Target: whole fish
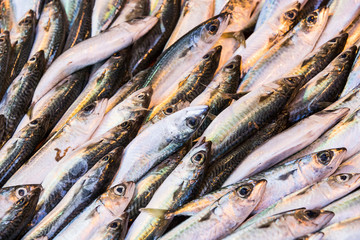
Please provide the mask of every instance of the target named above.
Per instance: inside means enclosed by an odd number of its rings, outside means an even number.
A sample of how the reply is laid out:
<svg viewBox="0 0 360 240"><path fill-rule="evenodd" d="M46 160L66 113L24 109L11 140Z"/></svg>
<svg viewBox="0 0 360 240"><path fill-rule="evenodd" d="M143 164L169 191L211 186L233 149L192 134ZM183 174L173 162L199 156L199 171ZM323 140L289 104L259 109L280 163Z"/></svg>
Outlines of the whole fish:
<svg viewBox="0 0 360 240"><path fill-rule="evenodd" d="M73 117L84 107L99 99L104 98L109 98L113 93L116 89L116 86L120 85L124 82L124 78L127 72L126 66L127 56L128 51L126 49L114 55L110 58L97 70L93 76L91 76L87 84L81 93L77 98L66 111L53 129L50 135L52 135L60 129Z"/></svg>
<svg viewBox="0 0 360 240"><path fill-rule="evenodd" d="M220 188L222 185L241 161L250 153L255 149L273 136L283 131L287 127L288 119L288 113L281 113L274 121L258 131L258 132L242 144L238 146L232 151L224 157L219 159L209 167L206 172L204 179L197 192L197 196L202 196L215 190Z"/></svg>
<svg viewBox="0 0 360 240"><path fill-rule="evenodd" d="M211 18L194 28L175 43L164 52L156 63L152 66L147 75L144 85L144 87L150 85L154 91L150 105L150 108L156 105L160 102L177 87L179 82L190 73L194 66L212 47L214 43L218 40L228 24L229 16L226 12ZM179 60L183 64L179 65Z"/></svg>
<svg viewBox="0 0 360 240"><path fill-rule="evenodd" d="M135 188L135 184L132 182L124 182L113 187L109 189L95 200L87 207L65 228L54 238L58 240L71 239L87 240L95 234L101 227L105 226L112 221L119 218L123 214L126 207L128 205L134 194Z"/></svg>
<svg viewBox="0 0 360 240"><path fill-rule="evenodd" d="M316 140L325 132L336 124L347 114L348 109L333 110L324 110L307 118L304 119L285 131L275 136L259 147L244 159L233 172L225 182L223 186L231 184L273 166L288 157L307 146Z"/></svg>
<svg viewBox="0 0 360 240"><path fill-rule="evenodd" d="M304 208L309 209L318 209L322 208L331 202L340 198L341 198L355 189L359 187L360 183L360 173L343 173L330 176L317 183L312 184L304 188L290 194L284 197L280 200L271 206L254 216L248 220L249 224L256 222L263 218L271 216L276 214L294 209Z"/></svg>
<svg viewBox="0 0 360 240"><path fill-rule="evenodd" d="M37 212L32 221L31 226L33 226L38 223L55 207L74 184L105 155L117 147L125 147L130 142L131 138L135 135L134 132L139 124L137 121L129 120L110 130L110 131L96 139L93 139L84 144L71 154L64 159L54 168L49 172L42 183L44 190L39 200L36 210Z"/></svg>
<svg viewBox="0 0 360 240"><path fill-rule="evenodd" d="M115 239L119 240L123 240L125 237L127 231L128 221L128 215L127 213L123 213L119 218L114 220L105 226L105 225L99 228L98 229L96 233L89 238L89 240L115 240Z"/></svg>
<svg viewBox="0 0 360 240"><path fill-rule="evenodd" d="M170 239L221 239L235 230L247 217L260 200L266 186L266 180L262 180L258 181L254 181L249 184L242 185L219 199L211 205L182 223L160 238L161 240Z"/></svg>
<svg viewBox="0 0 360 240"><path fill-rule="evenodd" d="M95 1L95 4L93 10L92 18L91 23L92 21L92 27L91 36L95 36L97 35L101 32L106 30L110 25L122 9L126 1L124 0L107 0L105 1Z"/></svg>
<svg viewBox="0 0 360 240"><path fill-rule="evenodd" d="M340 96L340 97L344 97L346 95L352 90L359 87L360 81L359 82L360 74L360 52L359 50L354 61L351 71L349 75L345 86Z"/></svg>
<svg viewBox="0 0 360 240"><path fill-rule="evenodd" d="M154 107L149 114L144 123L142 127L142 130L164 118L164 117L182 109L190 104L206 87L212 79L219 62L222 46L217 46L211 50L203 56L202 60L196 65L189 75L180 82L176 90L175 90L165 99L159 104Z"/></svg>
<svg viewBox="0 0 360 240"><path fill-rule="evenodd" d="M9 209L11 209L17 201L31 192L35 189L38 188L42 189L41 185L37 184L34 184L30 185L19 185L7 187L0 188L0 202L1 206L0 211L0 219L2 219Z"/></svg>
<svg viewBox="0 0 360 240"><path fill-rule="evenodd" d="M203 134L204 137L213 143L212 152L212 161L216 160L230 151L237 145L245 141L265 125L275 119L287 102L295 89L301 80L301 77L282 78L272 83L266 84L242 97L224 110L212 121Z"/></svg>
<svg viewBox="0 0 360 240"><path fill-rule="evenodd" d="M335 101L339 96L346 83L356 52L356 46L353 46L342 53L331 62L327 67L308 82L301 88L299 90L293 100L288 105L287 109L289 112L289 121L293 123L298 121L310 115L323 109Z"/></svg>
<svg viewBox="0 0 360 240"><path fill-rule="evenodd" d="M358 0L351 0L345 1L337 0L333 0L328 3L329 10L331 15L328 22L315 47L316 48L335 36L344 29L347 25L351 23L355 17L357 17L360 13L360 6Z"/></svg>
<svg viewBox="0 0 360 240"><path fill-rule="evenodd" d="M184 157L179 164L158 188L150 201L135 220L128 232L125 239L150 239L159 238L163 233L171 220L165 218L165 212L174 210L188 200L201 178L208 163L211 144L202 137Z"/></svg>
<svg viewBox="0 0 360 240"><path fill-rule="evenodd" d="M2 143L5 143L12 136L16 129L22 118L26 113L31 102L32 97L36 87L42 75L45 68L45 63L44 52L41 50L32 56L22 70L18 76L16 77L7 90L0 104L0 114L4 115L6 119L4 135L2 139Z"/></svg>
<svg viewBox="0 0 360 240"><path fill-rule="evenodd" d="M303 84L307 83L311 79L324 69L334 58L340 54L343 49L347 39L348 35L347 33L342 33L326 42L318 48L309 53L298 66L293 69L285 75L288 76L301 75L304 77Z"/></svg>
<svg viewBox="0 0 360 240"><path fill-rule="evenodd" d="M176 25L180 12L180 0L164 0L158 12L154 16L158 18L158 22L143 36L133 43L131 55L130 66L130 70L133 76L140 71L144 70L150 66L156 59L161 53L165 45Z"/></svg>
<svg viewBox="0 0 360 240"><path fill-rule="evenodd" d="M2 97L8 86L7 81L8 83L7 77L7 73L9 70L9 65L11 53L11 45L8 31L6 31L0 34L0 94L1 92L0 97Z"/></svg>
<svg viewBox="0 0 360 240"><path fill-rule="evenodd" d="M28 160L38 144L42 141L45 136L48 127L49 121L49 116L43 116L45 117L35 119L33 120L15 135L1 148L0 153L0 187L2 187L9 178Z"/></svg>
<svg viewBox="0 0 360 240"><path fill-rule="evenodd" d="M208 110L208 106L199 106L195 107L189 107L175 113L167 117L146 129L138 135L136 137L126 148L122 157L121 166L112 184L112 186L124 181L137 181L149 171L152 167L161 162L181 148L191 137L201 124Z"/></svg>
<svg viewBox="0 0 360 240"><path fill-rule="evenodd" d="M321 233L325 234L322 236L322 240L328 240L343 239L345 240L358 239L360 236L358 229L360 225L360 217L356 216L347 220L330 225L325 228L321 229Z"/></svg>
<svg viewBox="0 0 360 240"><path fill-rule="evenodd" d="M157 18L151 17L146 17L145 19L133 20L120 24L97 36L83 41L77 44L63 53L52 63L40 81L33 98L33 105L44 95L49 91L62 79L80 69L106 59L116 52L130 45L134 41L144 34L157 22ZM84 54L85 49L93 54Z"/></svg>
<svg viewBox="0 0 360 240"><path fill-rule="evenodd" d="M360 146L356 144L356 136L360 130L359 125L360 110L359 107L356 111L349 115L336 125L311 144L302 150L285 160L286 161L300 157L311 152L319 151L331 148L337 148L346 147L347 151L344 158L345 160L360 151Z"/></svg>
<svg viewBox="0 0 360 240"><path fill-rule="evenodd" d="M236 89L240 82L241 56L235 56L227 62L219 71L204 91L191 102L190 106L194 106L207 105L209 108L209 115L216 116L227 107L230 105L233 99L232 94L236 93ZM213 119L206 117L203 123L199 128L196 133L195 137L200 137L205 130L209 125Z"/></svg>
<svg viewBox="0 0 360 240"><path fill-rule="evenodd" d="M62 50L64 45L68 27L67 26L67 22L66 15L60 0L52 0L45 5L38 23L37 26L35 39L29 56L32 56L39 51L43 49L46 63L46 68L58 57Z"/></svg>
<svg viewBox="0 0 360 240"><path fill-rule="evenodd" d="M109 100L106 112L107 113L117 105L123 101L129 96L141 87L144 81L146 76L147 70L145 70L140 72L134 76L118 89L117 91Z"/></svg>
<svg viewBox="0 0 360 240"><path fill-rule="evenodd" d="M35 13L31 10L29 10L24 17L20 21L18 24L17 29L18 32L16 36L12 37L14 39L14 43L12 45L12 53L10 61L10 64L8 72L6 85L3 86L4 89L2 90L3 94L14 79L15 79L28 60L33 43L35 36L36 22L36 18Z"/></svg>
<svg viewBox="0 0 360 240"><path fill-rule="evenodd" d="M281 40L287 33L296 23L298 18L300 3L296 1L289 1L291 2L284 7L279 9L257 30L246 39L245 46L240 46L233 55L240 55L242 58L242 69L243 73L248 72L251 67L275 44ZM272 1L266 1L265 3Z"/></svg>
<svg viewBox="0 0 360 240"><path fill-rule="evenodd" d="M214 0L188 0L183 7L178 21L175 28L166 44L165 49L169 47L183 36L192 29L201 23L214 16Z"/></svg>
<svg viewBox="0 0 360 240"><path fill-rule="evenodd" d="M16 239L23 229L31 219L35 212L35 208L41 192L41 188L37 187L22 197L14 204L12 208L8 210L4 216L0 220L0 239L7 240L12 240Z"/></svg>
<svg viewBox="0 0 360 240"><path fill-rule="evenodd" d="M129 214L129 221L133 222L140 213L141 209L145 207L150 201L156 191L159 187L177 166L182 159L185 155L188 149L185 147L178 152L172 155L161 163L152 169L136 183L135 195L129 204L126 210Z"/></svg>
<svg viewBox="0 0 360 240"><path fill-rule="evenodd" d="M228 240L233 239L262 239L264 240L277 238L275 239L282 240L293 239L316 231L320 229L328 222L329 222L334 215L335 214L329 211L319 210L314 210L296 210L287 212L280 214L275 215L264 219L254 224L242 229L241 228L236 231L224 239Z"/></svg>
<svg viewBox="0 0 360 240"><path fill-rule="evenodd" d="M44 237L51 239L58 233L89 204L105 191L108 185L112 179L120 163L120 156L123 150L121 147L115 149L101 159L83 176L73 185L65 196L51 212L47 215L24 236L23 239L36 239Z"/></svg>
<svg viewBox="0 0 360 240"><path fill-rule="evenodd" d="M127 1L124 6L119 15L111 25L110 27L113 27L124 22L129 21L133 19L148 15L149 11L149 0L133 0L131 1Z"/></svg>
<svg viewBox="0 0 360 240"><path fill-rule="evenodd" d="M6 182L5 186L9 186L17 184L42 183L47 174L54 168L57 166L62 159L70 154L89 139L103 118L107 103L107 98L93 103L83 109L50 139Z"/></svg>
<svg viewBox="0 0 360 240"><path fill-rule="evenodd" d="M107 113L103 118L101 122L96 130L93 134L91 138L96 138L100 136L119 124L124 121L129 120L139 115L145 116L147 113L147 108L150 102L152 92L152 88L146 87L138 90L129 96L123 101L117 105Z"/></svg>
<svg viewBox="0 0 360 240"><path fill-rule="evenodd" d="M293 28L281 41L276 44L259 59L252 68L244 77L243 81L237 91L240 92L253 90L264 84L275 80L284 74L285 74L302 62L303 58L310 52L312 51L317 40L321 34L326 24L328 18L329 12L327 8L322 8L321 10L317 10L310 14ZM280 68L276 66L282 66Z"/></svg>

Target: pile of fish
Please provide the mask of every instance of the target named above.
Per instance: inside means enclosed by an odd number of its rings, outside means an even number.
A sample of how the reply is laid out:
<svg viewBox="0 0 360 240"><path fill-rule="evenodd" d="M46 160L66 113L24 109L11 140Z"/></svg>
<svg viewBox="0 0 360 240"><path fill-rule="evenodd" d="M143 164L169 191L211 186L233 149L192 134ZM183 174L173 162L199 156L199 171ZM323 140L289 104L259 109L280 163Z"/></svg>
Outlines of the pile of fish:
<svg viewBox="0 0 360 240"><path fill-rule="evenodd" d="M360 50L360 0L0 0L0 240L38 240L183 239L207 240L224 239L304 239L319 240L360 239Z"/></svg>

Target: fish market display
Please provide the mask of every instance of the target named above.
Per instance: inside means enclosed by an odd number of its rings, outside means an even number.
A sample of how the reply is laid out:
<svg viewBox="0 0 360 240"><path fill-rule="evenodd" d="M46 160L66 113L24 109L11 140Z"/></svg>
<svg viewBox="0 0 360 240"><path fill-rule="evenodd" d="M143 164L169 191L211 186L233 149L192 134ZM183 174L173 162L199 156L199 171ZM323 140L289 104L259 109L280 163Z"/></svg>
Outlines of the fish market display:
<svg viewBox="0 0 360 240"><path fill-rule="evenodd" d="M229 239L264 240L325 240L359 240L360 233L360 0L0 0L0 240L154 240L158 239L213 240Z"/></svg>

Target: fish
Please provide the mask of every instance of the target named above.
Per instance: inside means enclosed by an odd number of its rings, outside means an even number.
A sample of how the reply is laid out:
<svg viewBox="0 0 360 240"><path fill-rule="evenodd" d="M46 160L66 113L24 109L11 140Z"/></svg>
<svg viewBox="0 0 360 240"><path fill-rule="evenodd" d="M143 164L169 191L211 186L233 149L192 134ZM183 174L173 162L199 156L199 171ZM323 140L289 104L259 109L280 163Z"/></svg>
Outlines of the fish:
<svg viewBox="0 0 360 240"><path fill-rule="evenodd" d="M87 106L83 109L48 141L25 163L14 174L6 183L4 186L9 186L21 183L23 184L36 183L41 184L48 173L54 168L66 157L87 141L100 123L104 115L107 102L107 99L103 99Z"/></svg>
<svg viewBox="0 0 360 240"><path fill-rule="evenodd" d="M112 186L124 181L131 181L136 182L143 176L153 167L161 162L181 148L191 137L199 126L200 126L208 110L208 106L198 106L196 107L189 107L172 114L141 132L125 149L122 158L121 166L113 181Z"/></svg>
<svg viewBox="0 0 360 240"><path fill-rule="evenodd" d="M102 158L83 176L73 185L64 197L51 212L50 212L36 225L22 238L25 239L36 239L44 237L53 238L58 233L89 204L105 191L120 164L120 160L119 156L121 155L123 149L121 148L116 148Z"/></svg>
<svg viewBox="0 0 360 240"><path fill-rule="evenodd" d="M58 240L75 238L84 240L88 239L96 233L101 227L105 226L112 221L119 218L123 214L126 207L128 205L134 194L135 188L135 183L131 182L125 182L110 188L96 199L87 207L54 238ZM91 224L92 228L89 228L89 224Z"/></svg>
<svg viewBox="0 0 360 240"><path fill-rule="evenodd" d="M71 74L85 67L106 59L116 52L127 47L134 41L144 34L157 22L157 18L151 17L146 17L146 18L122 23L95 37L85 40L64 52L55 60L47 70L41 79L33 97L32 104L33 105L43 96L55 86L61 80ZM92 52L92 54L83 54L84 50ZM104 48L105 45L109 47Z"/></svg>
<svg viewBox="0 0 360 240"><path fill-rule="evenodd" d="M26 64L18 76L14 80L9 87L0 103L0 114L4 115L6 119L5 127L5 131L2 140L2 145L11 138L23 116L25 115L30 104L33 94L40 79L45 69L45 62L44 53L41 49L40 51L33 55Z"/></svg>
<svg viewBox="0 0 360 240"><path fill-rule="evenodd" d="M164 217L166 212L173 210L182 205L190 197L201 177L209 160L209 155L211 146L211 142L207 141L203 137L195 144L191 150L187 153L179 164L158 188L150 201L135 220L131 226L125 238L126 240L137 239L150 239L159 238L163 233L171 220Z"/></svg>
<svg viewBox="0 0 360 240"><path fill-rule="evenodd" d="M183 222L160 238L161 240L172 239L219 239L229 234L237 228L247 217L251 213L252 209L256 206L265 190L266 186L266 180L261 180L259 181L253 181L249 184L245 184L226 194L211 205L192 217Z"/></svg>
<svg viewBox="0 0 360 240"><path fill-rule="evenodd" d="M153 15L159 19L156 24L144 35L136 41L134 43L132 47L130 62L130 70L132 75L136 74L140 71L144 70L150 66L156 59L161 53L164 47L172 32L175 27L180 14L180 0L164 0L159 10Z"/></svg>
<svg viewBox="0 0 360 240"><path fill-rule="evenodd" d="M103 135L96 139L92 139L84 144L71 154L64 159L54 168L48 173L42 183L44 190L40 198L36 208L36 214L33 219L30 226L31 227L38 223L55 207L74 184L85 174L105 155L117 147L125 147L135 135L136 129L139 124L136 120L130 120L122 123Z"/></svg>
<svg viewBox="0 0 360 240"><path fill-rule="evenodd" d="M91 36L93 37L106 30L114 20L119 13L122 9L126 1L124 0L109 0L107 1L95 1L95 3L93 9L92 20L91 18L92 25Z"/></svg>
<svg viewBox="0 0 360 240"><path fill-rule="evenodd" d="M154 91L151 102L149 107L151 108L160 102L171 92L178 86L179 81L183 80L190 72L198 61L212 48L214 43L218 40L228 24L229 16L227 13L222 13L202 23L194 28L175 43L165 51L162 54L156 62L147 73L146 79L142 87L151 86ZM199 40L195 42L193 40L194 38ZM179 61L183 63L179 66Z"/></svg>
<svg viewBox="0 0 360 240"><path fill-rule="evenodd" d="M347 81L341 94L340 97L344 97L346 95L351 91L354 89L358 88L360 83L358 79L359 79L360 75L360 62L359 58L360 54L360 51L358 51L358 52L353 63L350 74L349 75Z"/></svg>
<svg viewBox="0 0 360 240"><path fill-rule="evenodd" d="M36 29L36 34L34 42L29 56L32 56L39 51L43 49L46 63L46 68L48 68L52 63L60 54L62 50L64 45L68 27L67 22L66 15L60 0L52 0L47 3L42 11L41 16L38 22Z"/></svg>
<svg viewBox="0 0 360 240"><path fill-rule="evenodd" d="M289 1L286 6L279 9L275 11L274 15L269 18L264 24L246 39L245 45L246 46L242 45L235 51L234 55L240 55L242 58L242 72L246 74L262 56L274 45L286 36L286 35L294 26L297 22L300 8L300 3L296 1ZM265 8L267 3L272 1L265 1ZM256 22L259 23L260 19ZM259 18L261 17L261 12Z"/></svg>
<svg viewBox="0 0 360 240"><path fill-rule="evenodd" d="M304 210L300 209L279 214L266 218L261 221L250 226L246 228L237 230L232 234L225 238L223 238L227 240L234 239L274 239L272 238L281 239L293 239L314 232L318 230L328 222L334 216L333 212L322 210L316 210L312 209ZM293 226L290 228L286 227L288 226Z"/></svg>
<svg viewBox="0 0 360 240"><path fill-rule="evenodd" d="M270 83L259 88L247 94L236 101L220 113L211 123L207 128L202 135L212 142L212 163L231 150L237 145L242 143L258 131L262 127L273 120L278 115L289 99L302 77L295 76L297 77L283 78L279 79L273 83Z"/></svg>
<svg viewBox="0 0 360 240"><path fill-rule="evenodd" d="M48 128L49 120L49 116L45 116L33 120L22 129L14 136L1 148L0 153L0 187L2 187L11 176L28 160L38 144L42 141L45 136L46 132Z"/></svg>
<svg viewBox="0 0 360 240"><path fill-rule="evenodd" d="M5 239L12 240L17 239L18 235L19 235L26 225L31 219L35 212L35 208L41 192L41 188L36 187L28 193L19 199L5 215L1 218L0 223L0 239Z"/></svg>
<svg viewBox="0 0 360 240"><path fill-rule="evenodd" d="M140 131L141 131L157 122L167 116L173 113L182 109L191 103L206 87L212 79L218 66L220 58L222 47L220 46L216 46L203 56L202 60L197 64L189 75L181 81L176 89L165 99L161 103L157 105L151 110L142 127Z"/></svg>
<svg viewBox="0 0 360 240"><path fill-rule="evenodd" d="M139 115L146 116L147 112L147 108L150 102L152 91L151 87L147 87L138 90L129 96L123 101L117 105L106 114L103 118L101 122L94 133L92 134L92 138L96 138L100 136L119 124L124 121L129 120Z"/></svg>
<svg viewBox="0 0 360 240"><path fill-rule="evenodd" d="M88 239L90 240L107 240L118 239L123 240L127 231L128 221L128 215L127 213L123 213L120 217L114 220L107 225L99 228L98 229L95 234Z"/></svg>
<svg viewBox="0 0 360 240"><path fill-rule="evenodd" d="M237 92L251 91L265 84L273 81L290 71L299 64L300 64L305 56L312 51L317 40L321 34L326 24L329 14L329 10L326 8L322 8L311 13L304 19L299 22L283 39L276 44L259 59L251 69L251 70L246 73L240 86L239 87ZM281 66L281 68L275 67L277 66Z"/></svg>
<svg viewBox="0 0 360 240"><path fill-rule="evenodd" d="M292 101L288 105L287 109L289 112L289 121L293 123L298 121L305 117L324 109L328 105L334 102L339 96L346 83L347 78L350 72L351 68L356 52L356 46L353 46L340 54L322 71L314 77L302 87L301 87Z"/></svg>
<svg viewBox="0 0 360 240"><path fill-rule="evenodd" d="M188 0L183 7L178 21L177 22L176 26L173 31L164 48L165 50L169 47L183 36L192 29L201 23L214 16L214 0Z"/></svg>
<svg viewBox="0 0 360 240"><path fill-rule="evenodd" d="M318 182L312 184L290 194L284 197L280 200L262 211L248 220L252 223L256 222L264 218L294 209L306 208L307 209L320 209L324 207L333 201L341 198L357 188L360 184L360 173L352 173L348 172L348 173L335 174Z"/></svg>

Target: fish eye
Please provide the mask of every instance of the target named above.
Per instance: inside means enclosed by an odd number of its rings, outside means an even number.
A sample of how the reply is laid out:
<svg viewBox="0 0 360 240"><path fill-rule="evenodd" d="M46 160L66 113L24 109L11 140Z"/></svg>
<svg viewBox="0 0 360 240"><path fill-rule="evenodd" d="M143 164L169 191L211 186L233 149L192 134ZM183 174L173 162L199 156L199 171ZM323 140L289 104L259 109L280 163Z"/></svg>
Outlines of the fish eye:
<svg viewBox="0 0 360 240"><path fill-rule="evenodd" d="M198 119L193 117L190 117L186 119L186 125L191 128L193 129L196 128L199 124L200 123Z"/></svg>
<svg viewBox="0 0 360 240"><path fill-rule="evenodd" d="M126 187L124 185L120 185L116 187L115 187L114 191L116 195L120 196L124 196L125 195Z"/></svg>
<svg viewBox="0 0 360 240"><path fill-rule="evenodd" d="M324 151L320 152L317 154L318 160L321 164L326 165L328 165L332 158L332 154L328 151Z"/></svg>
<svg viewBox="0 0 360 240"><path fill-rule="evenodd" d="M118 227L119 226L119 222L117 221L113 221L115 222L110 223L109 227L111 228L115 228L114 229Z"/></svg>
<svg viewBox="0 0 360 240"><path fill-rule="evenodd" d="M169 115L173 113L174 111L173 107L169 107L164 110L165 115Z"/></svg>
<svg viewBox="0 0 360 240"><path fill-rule="evenodd" d="M294 10L293 10L286 12L285 15L288 19L292 20L295 19L295 18L297 14L298 13Z"/></svg>
<svg viewBox="0 0 360 240"><path fill-rule="evenodd" d="M199 164L199 165L203 163L205 161L206 155L205 157L205 152L200 152L196 153L193 157L192 155L191 162L195 164Z"/></svg>
<svg viewBox="0 0 360 240"><path fill-rule="evenodd" d="M306 22L311 25L314 25L317 21L317 16L313 15L311 15L307 17Z"/></svg>
<svg viewBox="0 0 360 240"><path fill-rule="evenodd" d="M231 63L232 64L230 64L225 67L226 69L230 69L230 70L235 68L235 65Z"/></svg>
<svg viewBox="0 0 360 240"><path fill-rule="evenodd" d="M320 211L316 210L308 210L304 211L304 213L305 217L309 220L316 218L320 215Z"/></svg>
<svg viewBox="0 0 360 240"><path fill-rule="evenodd" d="M349 174L340 174L336 176L336 181L340 183L346 182L350 180L351 179L351 175Z"/></svg>
<svg viewBox="0 0 360 240"><path fill-rule="evenodd" d="M252 190L251 186L247 185L240 187L240 189L238 191L239 196L243 198L248 197L250 194Z"/></svg>
<svg viewBox="0 0 360 240"><path fill-rule="evenodd" d="M218 20L212 23L207 24L206 28L208 32L212 35L215 35L217 32L219 27L219 23Z"/></svg>
<svg viewBox="0 0 360 240"><path fill-rule="evenodd" d="M20 189L19 187L16 191L16 197L21 198L27 194L27 189L22 187Z"/></svg>
<svg viewBox="0 0 360 240"><path fill-rule="evenodd" d="M140 93L137 97L139 99L144 99L145 98L145 94L144 93Z"/></svg>
<svg viewBox="0 0 360 240"><path fill-rule="evenodd" d="M338 57L341 59L343 59L347 57L347 55L348 54L344 53Z"/></svg>
<svg viewBox="0 0 360 240"><path fill-rule="evenodd" d="M31 57L29 60L31 62L33 62L37 59L35 57Z"/></svg>
<svg viewBox="0 0 360 240"><path fill-rule="evenodd" d="M5 41L3 37L1 37L0 40L1 43Z"/></svg>
<svg viewBox="0 0 360 240"><path fill-rule="evenodd" d="M120 126L123 128L126 128L130 125L128 121L125 121L122 123L121 124Z"/></svg>
<svg viewBox="0 0 360 240"><path fill-rule="evenodd" d="M84 112L88 114L90 114L94 111L95 107L95 103L93 103L88 105L84 108Z"/></svg>
<svg viewBox="0 0 360 240"><path fill-rule="evenodd" d="M209 59L210 55L208 54L207 54L203 56L203 59Z"/></svg>
<svg viewBox="0 0 360 240"><path fill-rule="evenodd" d="M32 121L28 124L32 127L39 125L38 124L38 120L36 119Z"/></svg>
<svg viewBox="0 0 360 240"><path fill-rule="evenodd" d="M106 162L110 160L110 156L108 155L107 154L104 158L104 162L105 160Z"/></svg>

